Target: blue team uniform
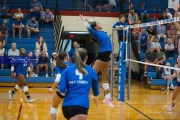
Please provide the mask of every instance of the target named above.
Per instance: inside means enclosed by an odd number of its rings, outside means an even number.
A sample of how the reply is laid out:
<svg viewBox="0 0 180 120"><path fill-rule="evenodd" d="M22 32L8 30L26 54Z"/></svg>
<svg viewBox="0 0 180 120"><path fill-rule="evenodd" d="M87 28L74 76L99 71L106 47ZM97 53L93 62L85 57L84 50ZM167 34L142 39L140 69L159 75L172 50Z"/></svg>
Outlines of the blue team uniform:
<svg viewBox="0 0 180 120"><path fill-rule="evenodd" d="M120 26L121 25L125 27L129 26L128 25L128 23L124 23L126 22L122 23L124 22L118 22L114 24L113 27L114 28L116 28L116 26ZM118 35L119 36L123 36L123 30L119 30L117 31Z"/></svg>
<svg viewBox="0 0 180 120"><path fill-rule="evenodd" d="M146 33L142 33L144 34L141 34L141 40L140 38L141 44L145 44L147 41L148 35Z"/></svg>
<svg viewBox="0 0 180 120"><path fill-rule="evenodd" d="M25 76L26 76L26 71L29 66L30 68L30 63L27 56L18 56L20 57L16 57L16 62L12 63L12 66L15 67L16 71L15 69L16 75L17 76L21 74ZM26 61L23 61L24 60Z"/></svg>
<svg viewBox="0 0 180 120"><path fill-rule="evenodd" d="M69 55L71 58L72 63L75 63L75 57L74 59L75 49L73 48L69 51Z"/></svg>
<svg viewBox="0 0 180 120"><path fill-rule="evenodd" d="M110 36L108 35L103 31L102 30L96 31L87 23L85 21L84 24L85 24L87 29L92 35L92 37L98 41L100 45L100 48L99 53L104 52L110 51L111 53L112 49L112 46L110 38Z"/></svg>
<svg viewBox="0 0 180 120"><path fill-rule="evenodd" d="M64 69L60 68L62 67L56 66L55 68L56 74L61 74ZM65 62L63 63L67 65L67 67L70 67L72 64L69 62Z"/></svg>
<svg viewBox="0 0 180 120"><path fill-rule="evenodd" d="M9 10L10 9L9 5L6 4L4 8L2 9L5 10ZM1 12L0 12L2 16L5 16L9 13L3 11ZM0 9L1 8L5 5L2 5L4 4L0 5Z"/></svg>
<svg viewBox="0 0 180 120"><path fill-rule="evenodd" d="M73 65L68 68L65 69L61 75L61 79L59 85L58 91L61 93L65 93L66 91L66 94L63 101L62 106L70 106L75 105L84 107L88 109L89 109L89 92L92 85L93 94L94 96L98 96L100 94L99 89L98 82L98 78L96 73L94 69L87 65L86 64L85 68L88 73L87 75L83 75L83 74L78 72L76 65Z"/></svg>

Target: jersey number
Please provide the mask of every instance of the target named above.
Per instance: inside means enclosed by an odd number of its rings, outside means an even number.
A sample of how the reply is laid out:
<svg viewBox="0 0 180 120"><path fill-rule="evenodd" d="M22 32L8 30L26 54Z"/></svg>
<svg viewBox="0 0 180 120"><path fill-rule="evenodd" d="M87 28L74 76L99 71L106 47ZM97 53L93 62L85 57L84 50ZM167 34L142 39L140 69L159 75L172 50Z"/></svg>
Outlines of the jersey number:
<svg viewBox="0 0 180 120"><path fill-rule="evenodd" d="M83 78L83 74L81 73L76 69L76 75L80 77L79 78L81 81Z"/></svg>

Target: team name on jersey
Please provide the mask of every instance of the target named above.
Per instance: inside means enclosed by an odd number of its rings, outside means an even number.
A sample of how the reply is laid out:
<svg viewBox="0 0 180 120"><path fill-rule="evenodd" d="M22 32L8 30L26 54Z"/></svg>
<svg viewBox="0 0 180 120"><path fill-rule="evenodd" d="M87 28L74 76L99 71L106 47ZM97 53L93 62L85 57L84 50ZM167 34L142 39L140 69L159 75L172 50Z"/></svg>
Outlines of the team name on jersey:
<svg viewBox="0 0 180 120"><path fill-rule="evenodd" d="M69 81L69 84L88 84L88 81L82 80L79 80L75 81Z"/></svg>

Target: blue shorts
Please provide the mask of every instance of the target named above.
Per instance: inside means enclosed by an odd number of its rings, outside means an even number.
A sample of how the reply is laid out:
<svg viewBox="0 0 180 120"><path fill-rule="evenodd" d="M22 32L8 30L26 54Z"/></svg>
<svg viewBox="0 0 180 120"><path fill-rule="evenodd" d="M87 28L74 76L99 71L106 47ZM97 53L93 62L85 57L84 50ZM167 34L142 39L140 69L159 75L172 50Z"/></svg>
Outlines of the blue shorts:
<svg viewBox="0 0 180 120"><path fill-rule="evenodd" d="M176 86L180 87L180 82L176 81Z"/></svg>

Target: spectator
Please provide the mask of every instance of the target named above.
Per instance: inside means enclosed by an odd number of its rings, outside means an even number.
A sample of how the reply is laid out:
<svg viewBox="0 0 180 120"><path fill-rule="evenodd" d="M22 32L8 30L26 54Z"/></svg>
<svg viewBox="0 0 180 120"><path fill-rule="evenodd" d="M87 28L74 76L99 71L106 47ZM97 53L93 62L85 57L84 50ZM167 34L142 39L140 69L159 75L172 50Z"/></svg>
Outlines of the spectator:
<svg viewBox="0 0 180 120"><path fill-rule="evenodd" d="M8 38L8 27L7 29L6 24L3 20L1 23L1 26L0 31L5 38L7 44Z"/></svg>
<svg viewBox="0 0 180 120"><path fill-rule="evenodd" d="M154 26L150 26L148 32L147 30L149 37L150 41L152 42L153 41L155 36L156 36L156 32L154 28Z"/></svg>
<svg viewBox="0 0 180 120"><path fill-rule="evenodd" d="M96 8L100 11L98 12L101 12L101 9L105 6L103 5L108 4L108 1L104 0L92 0L92 6L91 11L93 7L94 8Z"/></svg>
<svg viewBox="0 0 180 120"><path fill-rule="evenodd" d="M36 33L40 32L39 31L38 26L39 28L39 23L36 21L34 16L32 16L31 20L28 21L26 25L28 38L30 39L31 35L31 32Z"/></svg>
<svg viewBox="0 0 180 120"><path fill-rule="evenodd" d="M5 50L3 46L3 42L1 40L0 42L0 59L1 69L5 68L4 67L3 61L3 57L5 52Z"/></svg>
<svg viewBox="0 0 180 120"><path fill-rule="evenodd" d="M53 52L52 57L50 60L51 66L51 76L54 77L56 73L55 74L55 70L56 64L57 56L56 52Z"/></svg>
<svg viewBox="0 0 180 120"><path fill-rule="evenodd" d="M151 46L151 42L149 40L148 34L147 34L145 29L142 29L142 34L140 35L139 33L138 37L138 41L137 39L136 42L138 49L139 54L140 52L141 45L143 47L145 47L147 48L147 52L148 52ZM154 51L154 50L153 49L153 51Z"/></svg>
<svg viewBox="0 0 180 120"><path fill-rule="evenodd" d="M109 4L105 4L104 7L108 12L110 12L112 8L113 9L116 8L116 1L114 0L109 0Z"/></svg>
<svg viewBox="0 0 180 120"><path fill-rule="evenodd" d="M13 21L17 19L17 17L21 19L23 22L24 16L22 12L21 14L21 8L17 8L17 12L15 13L13 17Z"/></svg>
<svg viewBox="0 0 180 120"><path fill-rule="evenodd" d="M161 24L156 27L156 28L158 40L159 42L160 38L164 38L164 42L166 42L167 38L166 33L166 26L162 24Z"/></svg>
<svg viewBox="0 0 180 120"><path fill-rule="evenodd" d="M49 11L51 10L48 8L47 7L43 15L43 16L42 20L43 18L42 26L40 27L44 27L44 24L50 24L53 29L53 13Z"/></svg>
<svg viewBox="0 0 180 120"><path fill-rule="evenodd" d="M48 75L48 58L46 57L46 53L43 51L41 54L41 55L38 61L38 65L36 71L36 73L35 77L39 77L38 76L39 71L44 70L46 74L46 77L50 77Z"/></svg>
<svg viewBox="0 0 180 120"><path fill-rule="evenodd" d="M159 15L161 11L161 6L160 5L162 1L163 0L154 0L154 7L153 10L155 15L156 9L156 4L158 7Z"/></svg>
<svg viewBox="0 0 180 120"><path fill-rule="evenodd" d="M5 38L2 34L0 30L0 40L3 44L3 48L5 45Z"/></svg>
<svg viewBox="0 0 180 120"><path fill-rule="evenodd" d="M168 19L166 12L163 12L162 16L158 19L160 20L163 20Z"/></svg>
<svg viewBox="0 0 180 120"><path fill-rule="evenodd" d="M174 44L172 44L172 42L171 38L168 38L167 40L167 44L165 44L165 51L168 59L173 59L174 55Z"/></svg>
<svg viewBox="0 0 180 120"><path fill-rule="evenodd" d="M21 36L22 32L22 21L18 16L17 19L13 22L12 27L12 31L13 35L12 38L16 38L15 37L16 30L18 30L19 34L19 38L22 38L22 34Z"/></svg>
<svg viewBox="0 0 180 120"><path fill-rule="evenodd" d="M169 19L173 18L171 13L170 13L168 8L166 8L166 12L165 10L167 16Z"/></svg>
<svg viewBox="0 0 180 120"><path fill-rule="evenodd" d="M170 30L170 26L174 24L171 23L167 23L166 27L166 31Z"/></svg>
<svg viewBox="0 0 180 120"><path fill-rule="evenodd" d="M147 51L145 58L145 62L149 63L154 64L157 62L157 57L155 51L154 53L154 49L152 46L149 51L148 53ZM149 65L145 64L144 69L145 73L144 71L144 76L147 76L147 70L148 66Z"/></svg>
<svg viewBox="0 0 180 120"><path fill-rule="evenodd" d="M165 59L165 54L164 53L160 51L160 47L157 47L156 51L157 49L157 54L156 52L157 59L156 64L160 65L164 65L165 63L166 57ZM159 71L159 67L156 67L156 72L158 72Z"/></svg>
<svg viewBox="0 0 180 120"><path fill-rule="evenodd" d="M30 10L31 12L35 10L34 9L36 6L38 11L43 11L43 8L40 2L36 0L33 0L31 4L31 9Z"/></svg>
<svg viewBox="0 0 180 120"><path fill-rule="evenodd" d="M10 57L15 56L19 56L19 51L16 47L16 43L12 43L12 48L8 50L8 56L12 56ZM8 66L9 70L11 68L11 64L9 64Z"/></svg>
<svg viewBox="0 0 180 120"><path fill-rule="evenodd" d="M0 17L11 17L11 14L9 12L9 4L8 6L6 0L3 0L3 3L0 7Z"/></svg>
<svg viewBox="0 0 180 120"><path fill-rule="evenodd" d="M139 23L138 22L138 16L135 12L135 10L131 10L129 15L128 18L130 26L131 25Z"/></svg>
<svg viewBox="0 0 180 120"><path fill-rule="evenodd" d="M34 59L33 54L34 53L30 52L29 51L28 56L30 63L30 68L32 72L29 72L33 74L33 64L34 60L32 59ZM29 77L28 73L28 69L27 72L26 77ZM31 76L32 76L32 75L31 74Z"/></svg>
<svg viewBox="0 0 180 120"><path fill-rule="evenodd" d="M40 25L41 23L41 14L39 10L38 12L38 7L34 7L34 12L33 10L30 14L31 19L34 15L36 19L36 21L38 21Z"/></svg>
<svg viewBox="0 0 180 120"><path fill-rule="evenodd" d="M46 53L46 57L48 57L48 55L47 51L48 51L46 43L45 44L44 39L41 35L38 39L38 43L37 41L36 44L35 55L38 61L39 57L39 55L43 53L41 52L45 52Z"/></svg>
<svg viewBox="0 0 180 120"><path fill-rule="evenodd" d="M154 37L154 41L153 39L151 46L155 49L153 50L158 51L156 50L160 48L161 50L161 45L158 41L157 37Z"/></svg>
<svg viewBox="0 0 180 120"><path fill-rule="evenodd" d="M170 26L170 30L167 31L168 38L171 38L172 42L175 46L176 49L177 47L177 39L178 35L176 30L173 24Z"/></svg>
<svg viewBox="0 0 180 120"><path fill-rule="evenodd" d="M137 13L137 11L138 10L134 9L133 4L130 4L128 9L126 11L126 16L129 16L131 10L134 10L134 13Z"/></svg>
<svg viewBox="0 0 180 120"><path fill-rule="evenodd" d="M135 35L137 34L141 34L141 32L143 28L141 27L136 27L138 28L134 28L132 33ZM137 24L141 24L141 20L139 20L138 19Z"/></svg>
<svg viewBox="0 0 180 120"><path fill-rule="evenodd" d="M138 14L140 17L141 22L143 22L143 19L146 18L146 22L150 21L149 20L149 16L148 12L145 7L145 3L143 1L141 4L141 8L138 9Z"/></svg>
<svg viewBox="0 0 180 120"><path fill-rule="evenodd" d="M75 63L75 57L74 59L75 50L78 49L77 41L74 41L73 44L73 48L69 51L69 55L70 61L71 63Z"/></svg>

